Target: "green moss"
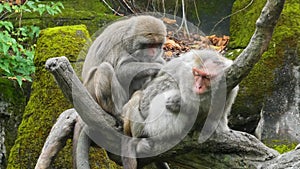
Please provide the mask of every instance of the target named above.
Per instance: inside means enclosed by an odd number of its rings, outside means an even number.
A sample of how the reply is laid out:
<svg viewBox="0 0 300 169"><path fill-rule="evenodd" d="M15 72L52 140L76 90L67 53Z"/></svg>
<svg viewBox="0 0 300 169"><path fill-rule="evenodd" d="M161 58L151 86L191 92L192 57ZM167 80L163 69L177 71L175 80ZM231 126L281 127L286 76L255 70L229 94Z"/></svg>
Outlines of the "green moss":
<svg viewBox="0 0 300 169"><path fill-rule="evenodd" d="M73 107L65 98L55 82L51 74L45 70L44 66L45 62L48 58L60 56L67 56L70 61L76 61L80 51L89 36L86 27L83 25L78 25L76 26L70 26L51 28L42 31L37 43L37 48L34 62L37 67L35 77L32 86L32 91L30 99L24 113L22 122L19 127L18 132L18 137L10 153L9 160L8 169L30 168L34 168L44 143L52 127L60 113L67 109ZM59 154L51 168L72 168L72 161L71 140L67 140L67 144ZM107 159L106 153L102 158Z"/></svg>
<svg viewBox="0 0 300 169"><path fill-rule="evenodd" d="M41 32L40 37L38 40L38 44L40 40L41 41L43 42L38 48L37 46L36 53L40 56L36 56L34 61L36 66L39 66L44 65L45 61L50 58L54 57L65 56L72 62L76 61L79 53L84 45L89 36L85 25L77 25L75 26L71 26L59 27L49 28L42 31Z"/></svg>
<svg viewBox="0 0 300 169"><path fill-rule="evenodd" d="M275 145L274 147L270 147L276 150L281 154L286 153L284 152L288 152L294 149L296 149L294 148L298 145L295 143L291 145Z"/></svg>
<svg viewBox="0 0 300 169"><path fill-rule="evenodd" d="M299 144L296 142L290 142L286 140L272 140L270 141L264 142L267 146L274 149L280 153L281 154L288 152L295 149L295 147Z"/></svg>
<svg viewBox="0 0 300 169"><path fill-rule="evenodd" d="M90 161L93 161L90 163L90 167L93 169L121 169L122 167L113 162L109 160L108 161L108 157L107 152L100 148L96 147L90 147L90 152L89 157Z"/></svg>
<svg viewBox="0 0 300 169"><path fill-rule="evenodd" d="M253 1L253 2L248 8L244 8L253 0L238 0L240 1L235 1L232 9L232 13L239 11L239 12L230 17L230 40L229 47L232 48L244 48L248 43L255 29L255 22L259 16L264 5L266 1L266 0L257 1Z"/></svg>

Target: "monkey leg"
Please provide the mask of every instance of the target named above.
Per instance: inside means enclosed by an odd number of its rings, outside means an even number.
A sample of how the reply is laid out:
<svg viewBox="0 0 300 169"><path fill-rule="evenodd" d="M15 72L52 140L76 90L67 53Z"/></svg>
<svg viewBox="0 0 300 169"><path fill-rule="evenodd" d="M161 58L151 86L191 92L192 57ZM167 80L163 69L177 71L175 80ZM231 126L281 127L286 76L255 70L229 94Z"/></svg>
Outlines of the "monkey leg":
<svg viewBox="0 0 300 169"><path fill-rule="evenodd" d="M85 86L89 92L96 101L105 111L109 113L113 113L113 104L111 94L111 84L112 76L114 75L114 71L112 67L109 63L105 62L104 62L99 65L99 66L95 67L90 71L89 76L89 77L84 83Z"/></svg>
<svg viewBox="0 0 300 169"><path fill-rule="evenodd" d="M230 113L231 109L232 106L238 93L239 87L240 86L237 86L228 94L227 99L225 105L225 107L223 115L221 119L220 120L218 127L216 131L217 133L224 132L229 132L230 130L230 128L228 126L228 117Z"/></svg>
<svg viewBox="0 0 300 169"><path fill-rule="evenodd" d="M99 105L107 112L114 116L119 124L121 125L123 123L120 114L120 112L116 110L116 103L114 103L113 95L112 91L118 92L121 88L121 86L118 81L115 74L114 69L111 64L107 62L103 62L98 66L91 70L89 74L89 78L84 82L84 84L89 92Z"/></svg>

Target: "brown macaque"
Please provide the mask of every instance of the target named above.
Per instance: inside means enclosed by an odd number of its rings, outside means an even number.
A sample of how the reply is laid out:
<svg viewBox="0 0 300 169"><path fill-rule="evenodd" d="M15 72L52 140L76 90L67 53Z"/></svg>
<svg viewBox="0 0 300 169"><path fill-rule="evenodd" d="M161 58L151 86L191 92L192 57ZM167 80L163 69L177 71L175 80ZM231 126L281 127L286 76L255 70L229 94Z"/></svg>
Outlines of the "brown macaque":
<svg viewBox="0 0 300 169"><path fill-rule="evenodd" d="M231 91L227 92L225 79L224 70L232 64L232 61L211 50L193 50L177 58L172 60L163 67L155 78L147 86L144 90L137 91L123 108L124 120L124 133L134 138L124 143L123 156L123 164L124 168L131 168L133 169L138 167L138 162L135 158L143 158L157 155L166 151L180 142L189 132L194 131L199 133L199 142L203 142L211 136L215 131L218 132L230 131L227 122L227 118L238 91L238 86Z"/></svg>
<svg viewBox="0 0 300 169"><path fill-rule="evenodd" d="M162 47L165 41L166 35L166 28L163 21L152 16L144 15L139 16L133 16L129 18L118 21L106 27L100 35L96 39L90 47L83 66L82 76L84 84L92 96L103 109L116 117L120 116L123 106L135 91L143 88L144 84L150 81L157 73L165 63L162 57L163 52Z"/></svg>

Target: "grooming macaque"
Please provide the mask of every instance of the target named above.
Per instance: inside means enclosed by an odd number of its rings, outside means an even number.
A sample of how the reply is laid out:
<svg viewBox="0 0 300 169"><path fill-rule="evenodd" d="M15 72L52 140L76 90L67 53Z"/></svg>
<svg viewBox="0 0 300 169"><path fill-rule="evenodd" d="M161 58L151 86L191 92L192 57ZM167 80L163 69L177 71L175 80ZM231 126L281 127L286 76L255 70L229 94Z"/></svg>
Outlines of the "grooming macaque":
<svg viewBox="0 0 300 169"><path fill-rule="evenodd" d="M104 110L118 117L120 115L123 105L127 102L134 91L142 89L144 84L151 80L157 73L165 63L161 56L163 52L162 47L165 41L166 34L166 28L162 21L152 16L135 16L118 21L106 27L100 35L96 39L91 46L86 57L83 67L82 76L84 84L93 97Z"/></svg>
<svg viewBox="0 0 300 169"><path fill-rule="evenodd" d="M229 131L227 124L227 117L238 91L238 86L229 92L226 92L226 83L224 80L224 70L232 64L232 61L211 50L201 50L197 51L191 51L167 63L147 86L144 90L137 91L123 108L124 120L124 133L135 138L142 138L137 141L128 141L129 146L135 146L136 153L129 149L125 150L125 155L130 158L123 158L124 168L137 168L137 163L135 157L148 157L153 155L157 155L171 148L181 141L191 129L200 133L199 140L201 142L209 137L215 130L220 131Z"/></svg>

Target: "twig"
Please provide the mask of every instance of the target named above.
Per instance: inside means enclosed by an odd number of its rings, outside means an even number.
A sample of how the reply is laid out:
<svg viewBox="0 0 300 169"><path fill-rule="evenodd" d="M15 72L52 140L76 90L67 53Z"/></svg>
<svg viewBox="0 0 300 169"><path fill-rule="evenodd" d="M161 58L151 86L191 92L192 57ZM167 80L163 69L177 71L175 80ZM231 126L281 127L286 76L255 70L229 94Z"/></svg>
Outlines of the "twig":
<svg viewBox="0 0 300 169"><path fill-rule="evenodd" d="M245 7L233 13L222 18L221 20L216 23L210 32L211 35L212 33L215 29L217 26L218 25L226 19L242 11L246 9L250 6L251 6L254 0L251 0Z"/></svg>
<svg viewBox="0 0 300 169"><path fill-rule="evenodd" d="M201 22L198 11L196 3L196 0L192 1L194 2L195 11L198 22L197 26L199 27L201 23Z"/></svg>
<svg viewBox="0 0 300 169"><path fill-rule="evenodd" d="M136 13L125 0L121 0L121 3L124 4L127 9L133 14L135 14Z"/></svg>
<svg viewBox="0 0 300 169"><path fill-rule="evenodd" d="M117 15L119 16L123 16L123 14L121 14L116 11L104 0L101 1L112 11Z"/></svg>
<svg viewBox="0 0 300 169"><path fill-rule="evenodd" d="M184 27L184 31L185 29L187 34L189 37L189 30L188 29L186 16L185 9L185 4L184 0L182 0L182 21L180 27L179 25L178 31Z"/></svg>
<svg viewBox="0 0 300 169"><path fill-rule="evenodd" d="M173 13L174 17L174 21L175 20L177 15L178 9L178 0L176 0L174 11L174 15Z"/></svg>
<svg viewBox="0 0 300 169"><path fill-rule="evenodd" d="M165 1L163 0L162 0L162 4L163 12L163 17L165 17L166 11L165 5Z"/></svg>

